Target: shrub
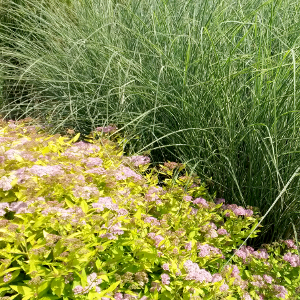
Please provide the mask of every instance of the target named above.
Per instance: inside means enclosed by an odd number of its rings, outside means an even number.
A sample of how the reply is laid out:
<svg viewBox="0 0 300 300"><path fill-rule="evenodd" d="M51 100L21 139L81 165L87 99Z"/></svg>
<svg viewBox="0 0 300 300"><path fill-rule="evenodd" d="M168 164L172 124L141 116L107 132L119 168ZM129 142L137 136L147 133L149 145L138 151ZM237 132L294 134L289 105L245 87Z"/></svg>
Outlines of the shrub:
<svg viewBox="0 0 300 300"><path fill-rule="evenodd" d="M4 299L143 299L297 299L295 291L299 286L300 261L294 241L290 240L280 244L264 245L261 249L255 250L248 246L239 247L247 237L256 237L259 230L254 230L260 218L256 209L251 207L245 208L233 204L225 204L225 199L215 199L215 195L209 194L204 183L196 176L189 175L182 164L168 162L156 168L150 168L150 159L145 156L125 157L118 143L107 138L114 127L97 128L86 142L77 142L78 134L70 139L59 135L47 136L39 125L25 126L29 119L22 122L1 122L0 151L1 174L0 185L0 296Z"/></svg>

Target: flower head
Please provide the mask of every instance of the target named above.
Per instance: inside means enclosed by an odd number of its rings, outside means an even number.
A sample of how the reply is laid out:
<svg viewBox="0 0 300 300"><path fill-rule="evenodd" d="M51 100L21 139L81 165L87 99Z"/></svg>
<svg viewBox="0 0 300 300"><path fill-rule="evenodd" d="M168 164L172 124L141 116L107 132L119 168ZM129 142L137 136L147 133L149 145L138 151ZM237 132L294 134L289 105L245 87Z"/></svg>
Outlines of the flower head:
<svg viewBox="0 0 300 300"><path fill-rule="evenodd" d="M193 202L193 204L196 204L203 207L208 208L209 206L207 202L204 198L196 198Z"/></svg>
<svg viewBox="0 0 300 300"><path fill-rule="evenodd" d="M164 274L161 275L162 283L162 284L167 285L171 284L170 283L170 279L169 275L168 275L164 273Z"/></svg>

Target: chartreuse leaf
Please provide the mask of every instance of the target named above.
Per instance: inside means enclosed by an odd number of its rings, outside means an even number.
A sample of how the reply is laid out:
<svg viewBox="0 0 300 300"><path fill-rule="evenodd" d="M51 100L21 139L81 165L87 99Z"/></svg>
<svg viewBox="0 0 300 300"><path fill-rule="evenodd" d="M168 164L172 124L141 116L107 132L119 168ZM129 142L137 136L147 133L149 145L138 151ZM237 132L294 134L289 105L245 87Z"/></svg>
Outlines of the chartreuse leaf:
<svg viewBox="0 0 300 300"><path fill-rule="evenodd" d="M189 234L189 238L191 239L196 235L196 231L191 231Z"/></svg>
<svg viewBox="0 0 300 300"><path fill-rule="evenodd" d="M97 276L107 282L109 282L109 279L107 275L106 274L102 274L102 275Z"/></svg>
<svg viewBox="0 0 300 300"><path fill-rule="evenodd" d="M65 287L64 278L62 277L58 277L60 278L54 278L56 279L52 280L51 285L51 289L55 295L58 295L56 296L61 297L63 293L64 287Z"/></svg>
<svg viewBox="0 0 300 300"><path fill-rule="evenodd" d="M64 200L68 207L71 208L75 205L70 201L71 200L66 199Z"/></svg>
<svg viewBox="0 0 300 300"><path fill-rule="evenodd" d="M251 276L251 275L249 271L250 270L245 270L245 273L249 279Z"/></svg>
<svg viewBox="0 0 300 300"><path fill-rule="evenodd" d="M8 287L2 287L4 288L0 288L0 294L5 291L10 290L10 288Z"/></svg>
<svg viewBox="0 0 300 300"><path fill-rule="evenodd" d="M289 278L285 277L284 278L288 284L291 284L291 282Z"/></svg>
<svg viewBox="0 0 300 300"><path fill-rule="evenodd" d="M45 281L38 287L38 291L39 297L43 296L47 291L50 286L50 282L49 281Z"/></svg>
<svg viewBox="0 0 300 300"><path fill-rule="evenodd" d="M89 207L85 200L82 200L81 202L81 206L82 210L84 213L88 213Z"/></svg>
<svg viewBox="0 0 300 300"><path fill-rule="evenodd" d="M139 219L141 219L142 210L140 207L134 215L134 218Z"/></svg>
<svg viewBox="0 0 300 300"><path fill-rule="evenodd" d="M28 296L31 295L31 297L34 293L34 292L30 287L21 285L10 285L11 288L19 293L19 294Z"/></svg>
<svg viewBox="0 0 300 300"><path fill-rule="evenodd" d="M80 133L79 133L71 139L70 143L75 143L78 139L80 137Z"/></svg>
<svg viewBox="0 0 300 300"><path fill-rule="evenodd" d="M104 296L105 294L106 296L106 294L111 292L115 290L120 283L122 281L119 281L112 283L112 285L107 289L102 292L105 292Z"/></svg>
<svg viewBox="0 0 300 300"><path fill-rule="evenodd" d="M20 270L22 268L18 267L15 267L7 269L6 270L1 273L0 272L0 277L1 277L8 273L16 270Z"/></svg>
<svg viewBox="0 0 300 300"><path fill-rule="evenodd" d="M102 298L101 294L94 291L90 291L88 295L88 299L91 300L100 299Z"/></svg>

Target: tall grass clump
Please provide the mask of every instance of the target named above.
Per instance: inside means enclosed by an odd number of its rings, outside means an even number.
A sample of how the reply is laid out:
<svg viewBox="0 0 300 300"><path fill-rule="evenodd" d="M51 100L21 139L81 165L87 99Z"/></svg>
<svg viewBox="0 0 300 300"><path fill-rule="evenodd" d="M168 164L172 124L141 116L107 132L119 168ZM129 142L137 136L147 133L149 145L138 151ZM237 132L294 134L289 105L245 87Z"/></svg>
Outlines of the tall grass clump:
<svg viewBox="0 0 300 300"><path fill-rule="evenodd" d="M184 162L195 172L202 177L212 178L213 188L228 202L259 207L263 215L281 192L281 196L264 220L264 228L259 242L270 242L280 238L290 238L294 233L294 227L299 229L299 177L294 177L283 194L283 189L300 164L299 120L299 19L300 5L297 1L229 0L220 1L214 0L191 1L177 0L141 0L119 1L74 0L67 4L57 0L46 3L34 0L24 1L20 4L10 0L6 0L2 13L9 19L0 25L1 56L4 102L0 111L5 118L39 117L52 124L53 134L71 126L84 135L99 126L114 123L127 134L130 146L127 151L139 153L152 150L153 159L160 161L170 159Z"/></svg>

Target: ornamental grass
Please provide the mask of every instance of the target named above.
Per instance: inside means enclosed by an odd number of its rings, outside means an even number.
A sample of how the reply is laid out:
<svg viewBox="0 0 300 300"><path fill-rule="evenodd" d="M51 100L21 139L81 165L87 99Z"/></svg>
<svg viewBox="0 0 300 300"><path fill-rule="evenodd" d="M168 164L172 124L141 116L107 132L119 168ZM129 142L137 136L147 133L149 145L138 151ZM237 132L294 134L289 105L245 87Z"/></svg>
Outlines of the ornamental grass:
<svg viewBox="0 0 300 300"><path fill-rule="evenodd" d="M41 118L52 126L51 134L61 133L68 128L74 128L81 133L81 137L87 136L98 127L115 123L127 138L126 153L130 155L151 151L152 162L161 164L167 160L185 163L190 172L194 171L203 178L211 180L210 192L217 191L220 198L230 199L239 206L257 206L265 217L260 237L254 241L252 245L293 238L300 228L299 209L300 189L298 176L293 176L299 167L300 155L299 131L300 127L299 108L299 33L300 7L298 1L232 0L127 0L1 0L0 6L0 111L4 118L17 120L26 117ZM280 194L270 213L266 213Z"/></svg>

